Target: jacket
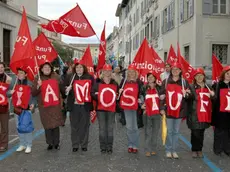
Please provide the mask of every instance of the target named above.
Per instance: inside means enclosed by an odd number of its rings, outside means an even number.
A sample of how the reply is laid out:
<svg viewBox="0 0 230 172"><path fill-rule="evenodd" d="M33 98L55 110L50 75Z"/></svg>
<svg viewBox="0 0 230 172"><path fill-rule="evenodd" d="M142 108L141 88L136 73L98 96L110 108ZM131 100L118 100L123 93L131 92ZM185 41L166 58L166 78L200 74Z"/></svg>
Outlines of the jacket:
<svg viewBox="0 0 230 172"><path fill-rule="evenodd" d="M225 88L229 88L230 86L230 82L227 84L222 81L219 81L219 83L213 85L213 88L215 92L215 99L213 101L212 118L212 120L211 125L217 127L217 128L226 129L230 129L230 112L220 112L220 89Z"/></svg>
<svg viewBox="0 0 230 172"><path fill-rule="evenodd" d="M205 129L210 127L210 123L200 122L198 121L197 110L197 96L196 89L200 89L201 88L200 86L196 84L191 84L193 85L190 85L193 96L194 95L189 102L187 117L187 122L188 128L193 129ZM206 85L205 88L207 88Z"/></svg>

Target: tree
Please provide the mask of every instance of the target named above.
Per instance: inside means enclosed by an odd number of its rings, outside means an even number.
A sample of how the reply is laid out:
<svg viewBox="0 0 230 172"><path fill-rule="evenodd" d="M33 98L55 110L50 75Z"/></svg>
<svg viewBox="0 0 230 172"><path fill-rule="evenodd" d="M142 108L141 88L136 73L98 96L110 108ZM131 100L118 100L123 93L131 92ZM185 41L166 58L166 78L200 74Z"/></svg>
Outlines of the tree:
<svg viewBox="0 0 230 172"><path fill-rule="evenodd" d="M65 62L67 63L72 62L73 55L74 53L73 49L67 47L63 47L61 44L56 41L53 41L52 43L55 49L59 55L62 59L65 64ZM59 65L58 58L54 61L53 65L54 64L56 66L58 66Z"/></svg>

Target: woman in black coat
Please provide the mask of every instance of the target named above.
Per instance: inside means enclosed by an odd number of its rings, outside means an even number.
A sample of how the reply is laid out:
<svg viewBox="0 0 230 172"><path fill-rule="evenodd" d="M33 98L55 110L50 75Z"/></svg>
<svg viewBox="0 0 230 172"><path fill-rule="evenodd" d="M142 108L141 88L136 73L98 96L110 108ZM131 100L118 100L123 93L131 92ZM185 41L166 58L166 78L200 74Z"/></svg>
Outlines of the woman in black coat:
<svg viewBox="0 0 230 172"><path fill-rule="evenodd" d="M192 85L191 86L192 95L194 95L192 100L188 109L187 124L189 129L191 129L191 139L192 149L191 147L192 153L192 157L195 158L202 158L203 156L202 150L203 146L205 128L206 129L210 127L211 119L211 109L212 105L211 102L211 98L213 98L215 93L206 85L205 78L205 74L203 69L197 69L194 75L194 80Z"/></svg>
<svg viewBox="0 0 230 172"><path fill-rule="evenodd" d="M213 149L215 154L220 156L223 151L226 155L230 156L230 96L229 98L230 90L230 66L226 66L223 70L218 83L213 86L213 87L215 91L216 97L215 101L213 105L212 121L212 125L215 127L214 134L214 144Z"/></svg>

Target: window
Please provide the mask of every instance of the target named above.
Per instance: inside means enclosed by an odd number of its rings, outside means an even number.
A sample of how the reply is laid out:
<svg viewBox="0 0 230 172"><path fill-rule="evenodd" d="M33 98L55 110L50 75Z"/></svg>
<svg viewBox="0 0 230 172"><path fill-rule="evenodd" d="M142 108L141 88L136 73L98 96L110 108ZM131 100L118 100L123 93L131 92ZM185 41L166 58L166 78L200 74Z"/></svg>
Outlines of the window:
<svg viewBox="0 0 230 172"><path fill-rule="evenodd" d="M180 0L180 21L183 22L191 18L192 16L193 18L194 10L194 0Z"/></svg>
<svg viewBox="0 0 230 172"><path fill-rule="evenodd" d="M133 17L133 27L135 27L136 23L136 16L134 12Z"/></svg>
<svg viewBox="0 0 230 172"><path fill-rule="evenodd" d="M139 20L139 6L136 11L136 24L138 24Z"/></svg>
<svg viewBox="0 0 230 172"><path fill-rule="evenodd" d="M228 45L224 44L213 44L212 47L212 53L214 53L219 59L222 64L227 64L228 49Z"/></svg>
<svg viewBox="0 0 230 172"><path fill-rule="evenodd" d="M227 0L213 0L213 14L226 14L227 12Z"/></svg>
<svg viewBox="0 0 230 172"><path fill-rule="evenodd" d="M149 42L149 24L147 24L147 26L145 28L145 36Z"/></svg>
<svg viewBox="0 0 230 172"><path fill-rule="evenodd" d="M133 50L137 49L136 48L136 37L134 35L133 40Z"/></svg>
<svg viewBox="0 0 230 172"><path fill-rule="evenodd" d="M144 2L142 0L141 5L141 18L144 14Z"/></svg>
<svg viewBox="0 0 230 172"><path fill-rule="evenodd" d="M164 61L166 62L167 61L167 57L168 55L167 51L165 52L164 53Z"/></svg>
<svg viewBox="0 0 230 172"><path fill-rule="evenodd" d="M159 37L160 27L160 17L159 14L156 18L155 16L154 23L154 37L155 39Z"/></svg>
<svg viewBox="0 0 230 172"><path fill-rule="evenodd" d="M173 28L174 28L174 24L175 12L175 1L173 0L171 4L166 8L164 10L162 13L162 33L165 33Z"/></svg>
<svg viewBox="0 0 230 172"><path fill-rule="evenodd" d="M139 33L137 33L136 38L136 49L138 49L139 45Z"/></svg>
<svg viewBox="0 0 230 172"><path fill-rule="evenodd" d="M190 46L189 48L189 46L185 46L184 49L184 54L185 52L184 56L186 61L189 62Z"/></svg>
<svg viewBox="0 0 230 172"><path fill-rule="evenodd" d="M158 0L155 0L155 10L158 8L159 4L158 5Z"/></svg>
<svg viewBox="0 0 230 172"><path fill-rule="evenodd" d="M153 21L151 21L150 24L150 38L153 38Z"/></svg>
<svg viewBox="0 0 230 172"><path fill-rule="evenodd" d="M141 34L140 42L141 41L142 42L145 36L144 33L144 29L142 29Z"/></svg>
<svg viewBox="0 0 230 172"><path fill-rule="evenodd" d="M126 42L126 47L125 52L126 54L129 53L129 42Z"/></svg>
<svg viewBox="0 0 230 172"><path fill-rule="evenodd" d="M7 0L0 0L0 2L7 3Z"/></svg>
<svg viewBox="0 0 230 172"><path fill-rule="evenodd" d="M10 56L11 54L10 49L11 41L10 43L11 34L11 30L3 29L3 62L8 66L10 62Z"/></svg>

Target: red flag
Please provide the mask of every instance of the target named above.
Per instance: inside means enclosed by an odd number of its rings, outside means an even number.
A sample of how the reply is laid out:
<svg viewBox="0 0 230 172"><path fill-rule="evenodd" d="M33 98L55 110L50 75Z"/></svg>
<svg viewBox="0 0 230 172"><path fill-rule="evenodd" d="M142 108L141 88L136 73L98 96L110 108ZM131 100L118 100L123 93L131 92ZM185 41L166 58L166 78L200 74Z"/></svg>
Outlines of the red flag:
<svg viewBox="0 0 230 172"><path fill-rule="evenodd" d="M81 59L81 64L83 64L87 67L89 74L91 74L93 77L94 73L94 69L93 62L90 50L90 46L88 45L87 49L86 49L84 54Z"/></svg>
<svg viewBox="0 0 230 172"><path fill-rule="evenodd" d="M180 52L180 48L178 43L178 58L179 62L182 66L183 77L187 80L188 80L189 83L192 83L194 74L195 73L195 69L184 59Z"/></svg>
<svg viewBox="0 0 230 172"><path fill-rule="evenodd" d="M33 44L35 48L37 54L36 59L37 57L37 61L39 66L45 63L46 62L52 62L58 55L56 51L52 45L44 34L45 33L41 33L33 42Z"/></svg>
<svg viewBox="0 0 230 172"><path fill-rule="evenodd" d="M75 29L69 22L62 19L57 19L59 20L52 20L47 24L41 24L41 27L49 31L57 33L64 34L70 36L75 36L80 37L79 33L77 33Z"/></svg>
<svg viewBox="0 0 230 172"><path fill-rule="evenodd" d="M66 13L57 20L50 21L47 25L42 25L42 27L48 30L53 32L60 33L71 36L84 37L89 37L95 35L95 32L82 11L79 5L76 6L76 7Z"/></svg>
<svg viewBox="0 0 230 172"><path fill-rule="evenodd" d="M212 81L214 82L218 82L219 78L220 75L223 69L223 66L222 65L215 55L214 53L212 56Z"/></svg>
<svg viewBox="0 0 230 172"><path fill-rule="evenodd" d="M160 79L160 75L163 71L164 73L164 70L165 66L163 61L152 47L151 48L153 54L154 62L153 66L154 64L155 66L155 70L156 68L155 72L157 76L157 79L160 80L162 79Z"/></svg>
<svg viewBox="0 0 230 172"><path fill-rule="evenodd" d="M23 8L22 18L19 30L14 47L14 51L12 57L11 56L10 66L11 70L15 73L17 73L17 68L21 68L25 70L26 70L28 78L31 80L33 80L36 72L35 64L33 59L35 56L35 52L33 46L31 37L27 20L26 13L24 7Z"/></svg>
<svg viewBox="0 0 230 172"><path fill-rule="evenodd" d="M149 71L153 71L158 77L162 71L163 72L155 61L156 56L156 52L154 53L149 46L148 43L147 39L145 38L142 43L132 63L134 65L135 65L137 70L140 75L140 79L144 82L147 82L147 78L146 76Z"/></svg>
<svg viewBox="0 0 230 172"><path fill-rule="evenodd" d="M168 64L172 65L174 63L178 62L178 57L177 57L172 45L171 44L168 55L166 62Z"/></svg>
<svg viewBox="0 0 230 172"><path fill-rule="evenodd" d="M104 28L101 34L101 38L99 50L99 55L98 59L97 72L102 69L105 64L106 54L106 46L105 33L106 21L104 24Z"/></svg>
<svg viewBox="0 0 230 172"><path fill-rule="evenodd" d="M94 123L97 117L96 111L94 110L90 112L90 115L91 123Z"/></svg>

